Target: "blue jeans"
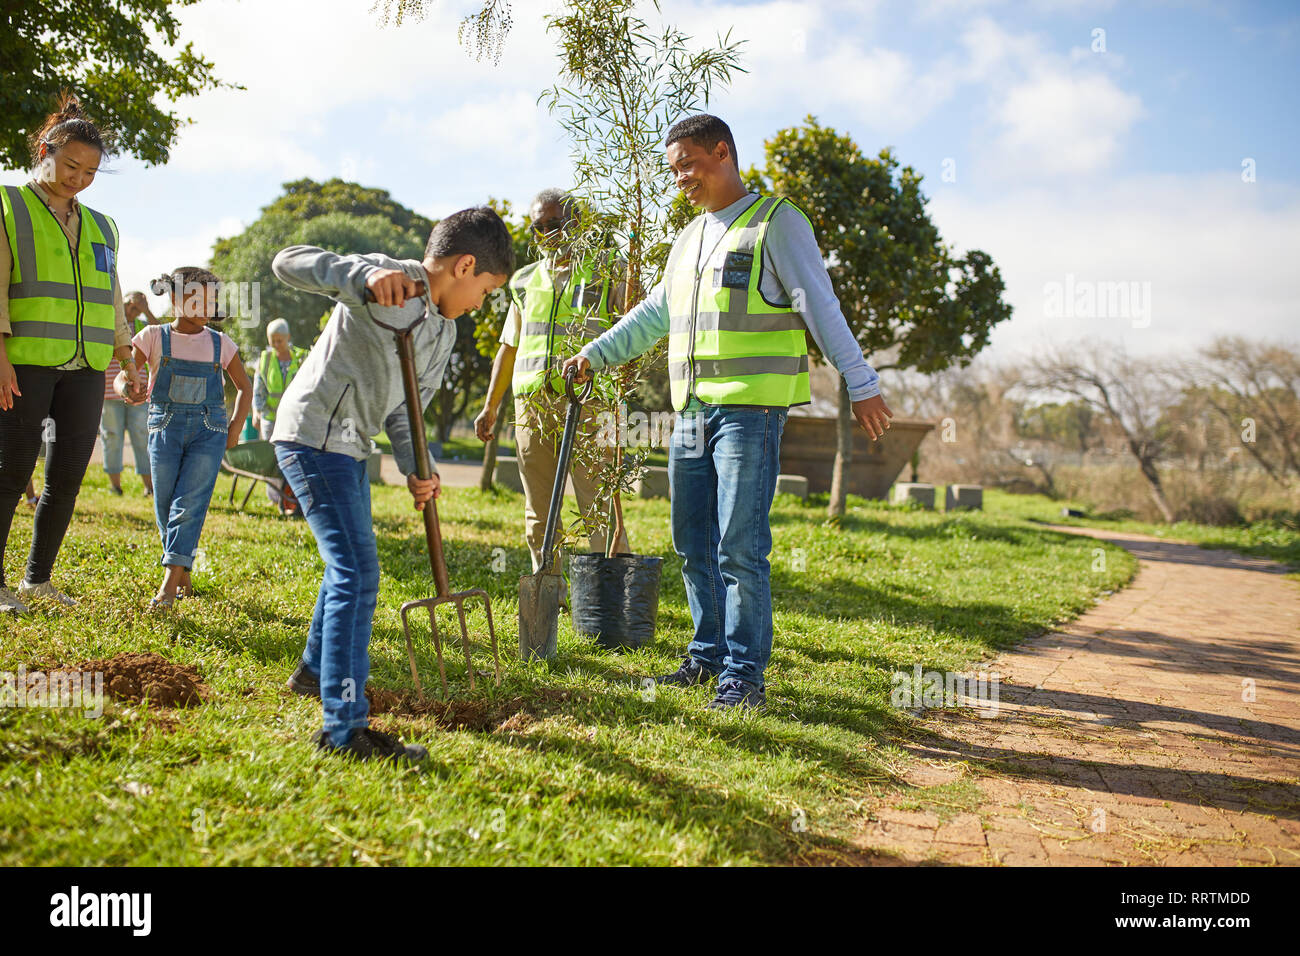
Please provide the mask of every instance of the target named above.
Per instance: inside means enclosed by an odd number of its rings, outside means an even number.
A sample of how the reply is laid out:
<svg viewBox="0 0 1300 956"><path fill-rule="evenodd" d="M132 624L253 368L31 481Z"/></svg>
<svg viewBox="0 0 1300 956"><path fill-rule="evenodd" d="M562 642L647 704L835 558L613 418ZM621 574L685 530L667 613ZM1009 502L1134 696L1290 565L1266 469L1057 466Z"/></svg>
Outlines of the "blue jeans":
<svg viewBox="0 0 1300 956"><path fill-rule="evenodd" d="M779 471L780 440L788 410L782 407L708 406L693 398L677 417L669 449L669 473L673 545L682 560L685 589L694 625L694 636L687 650L691 658L721 679L738 679L762 688L773 639L769 555L772 542L768 517Z"/></svg>
<svg viewBox="0 0 1300 956"><path fill-rule="evenodd" d="M273 443L281 471L296 496L326 567L309 629L303 660L308 669L319 675L324 728L334 746L344 746L353 729L368 725L368 703L363 693L369 672L368 648L379 585L380 571L372 517L367 462L289 442Z"/></svg>
<svg viewBox="0 0 1300 956"><path fill-rule="evenodd" d="M124 437L129 433L137 474L143 477L151 474L148 456L147 437L147 407L143 405L129 406L123 400L105 399L103 407L100 428L100 434L103 444L103 468L108 475L116 475L122 473L123 461Z"/></svg>
<svg viewBox="0 0 1300 956"><path fill-rule="evenodd" d="M191 568L226 446L227 424L224 408L200 405L150 405L147 418L149 458L155 486L155 515L163 546L162 564Z"/></svg>

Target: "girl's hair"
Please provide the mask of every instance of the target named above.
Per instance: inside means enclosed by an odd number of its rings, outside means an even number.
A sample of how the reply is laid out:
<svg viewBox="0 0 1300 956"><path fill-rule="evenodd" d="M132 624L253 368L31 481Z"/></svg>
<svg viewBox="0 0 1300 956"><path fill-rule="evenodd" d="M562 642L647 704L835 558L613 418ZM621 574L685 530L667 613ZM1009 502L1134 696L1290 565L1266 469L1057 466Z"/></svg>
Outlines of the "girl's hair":
<svg viewBox="0 0 1300 956"><path fill-rule="evenodd" d="M211 271L202 267L192 266L182 266L151 281L150 290L156 295L166 295L174 299L183 299L187 293L201 287L212 287L216 292L220 292L221 280ZM216 315L212 317L213 322L225 318L219 296L216 308Z"/></svg>
<svg viewBox="0 0 1300 956"><path fill-rule="evenodd" d="M91 120L82 108L77 97L68 92L61 95L58 110L48 116L41 128L31 136L30 144L33 167L40 162L40 146L43 142L51 153L74 141L84 143L98 149L103 157L116 152L116 137L111 131L102 129Z"/></svg>
<svg viewBox="0 0 1300 956"><path fill-rule="evenodd" d="M287 338L291 335L289 323L283 318L277 318L269 323L266 330L266 336L269 345L272 336L278 334L284 334Z"/></svg>

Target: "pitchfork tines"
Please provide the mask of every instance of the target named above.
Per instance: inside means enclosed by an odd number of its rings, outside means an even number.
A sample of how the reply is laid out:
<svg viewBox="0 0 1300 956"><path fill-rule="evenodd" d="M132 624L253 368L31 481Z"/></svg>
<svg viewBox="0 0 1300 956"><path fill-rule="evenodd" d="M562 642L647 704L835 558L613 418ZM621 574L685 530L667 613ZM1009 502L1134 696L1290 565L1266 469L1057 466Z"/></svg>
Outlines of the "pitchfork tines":
<svg viewBox="0 0 1300 956"><path fill-rule="evenodd" d="M437 606L445 604L455 604L461 631L461 642L466 662L470 690L474 691L475 679L465 608L466 601L481 599L485 611L495 672L495 684L500 687L501 673L497 643L488 594L482 589L472 589L442 596L405 602L400 610L412 675L421 701L425 698L415 658L414 645L408 617L411 611L421 607L427 609L432 637L437 657L443 699L448 697L446 669L436 611Z"/></svg>

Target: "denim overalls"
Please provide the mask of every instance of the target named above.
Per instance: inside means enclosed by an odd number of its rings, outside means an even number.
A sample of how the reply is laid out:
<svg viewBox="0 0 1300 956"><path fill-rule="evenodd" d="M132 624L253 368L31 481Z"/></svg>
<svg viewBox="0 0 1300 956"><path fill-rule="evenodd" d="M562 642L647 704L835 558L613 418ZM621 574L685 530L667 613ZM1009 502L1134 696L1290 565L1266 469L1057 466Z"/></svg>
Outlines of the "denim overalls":
<svg viewBox="0 0 1300 956"><path fill-rule="evenodd" d="M221 339L217 332L208 328L213 348L212 362L177 359L171 356L171 325L161 327L162 353L148 408L148 448L155 489L155 514L163 545L162 564L191 568L202 528L226 447L228 423L224 400L223 370L220 363Z"/></svg>

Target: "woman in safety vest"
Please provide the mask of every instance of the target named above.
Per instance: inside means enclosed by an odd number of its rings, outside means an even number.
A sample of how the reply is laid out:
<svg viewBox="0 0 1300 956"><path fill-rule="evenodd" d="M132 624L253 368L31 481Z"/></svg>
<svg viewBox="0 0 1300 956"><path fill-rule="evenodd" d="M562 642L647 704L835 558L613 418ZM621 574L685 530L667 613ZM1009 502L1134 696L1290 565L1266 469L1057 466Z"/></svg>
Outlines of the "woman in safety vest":
<svg viewBox="0 0 1300 956"><path fill-rule="evenodd" d="M0 247L0 311L0 509L0 612L26 613L33 597L69 606L76 603L49 580L98 434L104 395L104 371L115 355L132 379L136 396L143 397L130 347L131 334L116 270L119 231L111 218L79 203L76 197L92 183L103 159L113 151L111 137L88 119L75 98L67 96L32 139L33 178L23 186L0 185L5 240ZM24 577L16 592L5 585L3 559L15 503L34 471L41 442L47 442L44 489L35 513L33 539Z"/></svg>

